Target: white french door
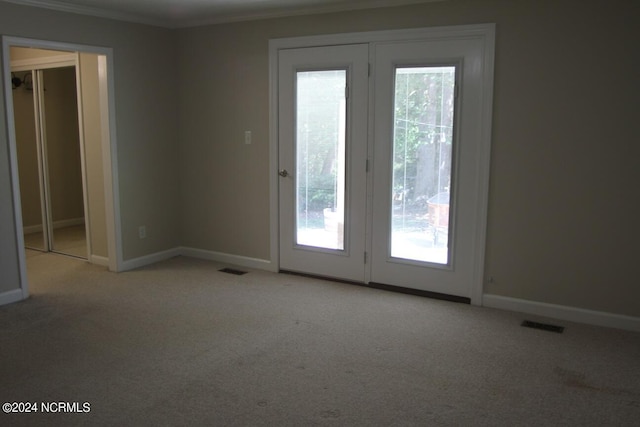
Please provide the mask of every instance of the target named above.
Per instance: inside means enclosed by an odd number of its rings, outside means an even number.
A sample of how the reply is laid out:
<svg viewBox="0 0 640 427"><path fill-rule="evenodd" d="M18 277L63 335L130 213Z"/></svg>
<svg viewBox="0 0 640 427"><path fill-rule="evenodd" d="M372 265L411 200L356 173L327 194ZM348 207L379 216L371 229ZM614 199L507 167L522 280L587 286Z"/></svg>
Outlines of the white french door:
<svg viewBox="0 0 640 427"><path fill-rule="evenodd" d="M279 52L279 185L280 265L281 269L358 281L364 280L364 270L366 198L366 175L368 87L368 44L283 50Z"/></svg>
<svg viewBox="0 0 640 427"><path fill-rule="evenodd" d="M474 297L474 285L482 268L486 207L487 126L491 116L487 111L488 86L484 39L471 37L439 38L432 40L394 40L345 45L283 49L278 50L278 141L280 269L363 282L403 287L467 298Z"/></svg>
<svg viewBox="0 0 640 427"><path fill-rule="evenodd" d="M375 100L373 149L374 153L371 266L371 281L433 292L470 298L478 255L475 251L479 224L479 204L478 181L481 150L479 141L482 129L482 81L481 76L482 48L475 40L429 41L380 43L374 46L374 85Z"/></svg>

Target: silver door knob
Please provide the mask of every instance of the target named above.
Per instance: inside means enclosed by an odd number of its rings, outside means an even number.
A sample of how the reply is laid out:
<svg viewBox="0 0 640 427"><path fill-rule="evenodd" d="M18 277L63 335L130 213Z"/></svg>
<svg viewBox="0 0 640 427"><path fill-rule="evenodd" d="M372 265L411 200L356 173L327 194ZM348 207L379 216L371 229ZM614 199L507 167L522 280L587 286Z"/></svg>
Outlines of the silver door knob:
<svg viewBox="0 0 640 427"><path fill-rule="evenodd" d="M287 170L285 169L281 169L278 173L281 177L285 177L289 176L289 174Z"/></svg>

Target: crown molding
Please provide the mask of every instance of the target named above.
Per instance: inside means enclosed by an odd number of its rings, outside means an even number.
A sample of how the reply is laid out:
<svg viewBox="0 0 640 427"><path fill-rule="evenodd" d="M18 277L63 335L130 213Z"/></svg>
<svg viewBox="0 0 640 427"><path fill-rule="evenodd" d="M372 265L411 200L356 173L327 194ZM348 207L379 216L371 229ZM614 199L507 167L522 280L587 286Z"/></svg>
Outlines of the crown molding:
<svg viewBox="0 0 640 427"><path fill-rule="evenodd" d="M116 11L103 8L79 5L57 0L0 0L6 2L26 6L42 8L57 11L141 24L173 29L256 20L329 13L343 12L368 9L403 6L425 3L443 2L449 0L375 0L346 4L321 5L304 7L293 7L279 8L274 10L221 14L216 16L214 12L210 16L203 18L174 18L160 19L146 15L136 14Z"/></svg>
<svg viewBox="0 0 640 427"><path fill-rule="evenodd" d="M267 19L283 18L293 16L300 16L353 11L361 10L405 6L428 3L446 2L450 0L371 0L371 1L348 4L323 5L293 8L286 8L270 11L264 11L222 15L196 19L185 19L174 22L173 28L186 28L210 25Z"/></svg>
<svg viewBox="0 0 640 427"><path fill-rule="evenodd" d="M146 16L135 14L126 13L100 8L72 4L55 0L0 0L9 3L58 11L114 20L149 25L167 28L171 28L176 24L168 20L161 20Z"/></svg>

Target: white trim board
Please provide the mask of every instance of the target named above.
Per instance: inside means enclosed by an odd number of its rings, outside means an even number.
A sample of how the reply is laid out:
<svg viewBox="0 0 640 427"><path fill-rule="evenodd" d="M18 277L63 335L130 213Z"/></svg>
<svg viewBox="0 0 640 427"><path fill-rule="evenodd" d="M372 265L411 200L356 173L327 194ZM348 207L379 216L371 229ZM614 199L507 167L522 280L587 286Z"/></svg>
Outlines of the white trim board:
<svg viewBox="0 0 640 427"><path fill-rule="evenodd" d="M39 225L24 226L23 228L23 232L26 236L26 234L30 234L38 232L42 232L43 228L42 224L37 224Z"/></svg>
<svg viewBox="0 0 640 427"><path fill-rule="evenodd" d="M109 267L109 260L107 257L96 255L90 255L89 262L92 264L107 267Z"/></svg>
<svg viewBox="0 0 640 427"><path fill-rule="evenodd" d="M178 256L183 256L211 261L248 268L277 272L270 261L266 260L231 254L187 247L178 247L125 261L124 260L121 271L126 271L146 266Z"/></svg>
<svg viewBox="0 0 640 427"><path fill-rule="evenodd" d="M22 289L16 289L0 293L0 306L20 301L25 299Z"/></svg>
<svg viewBox="0 0 640 427"><path fill-rule="evenodd" d="M83 225L85 224L85 218L81 217L76 218L54 221L53 224L53 229L58 229L72 226ZM42 223L37 225L27 226L23 226L23 232L26 234L37 232L41 232L43 229Z"/></svg>
<svg viewBox="0 0 640 427"><path fill-rule="evenodd" d="M127 271L146 266L175 257L181 255L179 248L173 248L171 249L154 253L122 262L119 272L123 271Z"/></svg>
<svg viewBox="0 0 640 427"><path fill-rule="evenodd" d="M33 70L38 69L45 69L76 66L76 54L60 54L62 55L14 60L10 61L11 68L11 72L16 72Z"/></svg>
<svg viewBox="0 0 640 427"><path fill-rule="evenodd" d="M184 256L207 260L248 268L277 272L277 268L275 268L274 264L268 260L224 253L205 250L186 247L180 247L180 254Z"/></svg>
<svg viewBox="0 0 640 427"><path fill-rule="evenodd" d="M487 307L512 311L574 322L633 331L640 332L640 318L599 311L533 301L489 294L483 294L483 306Z"/></svg>
<svg viewBox="0 0 640 427"><path fill-rule="evenodd" d="M56 229L85 224L85 218L83 217L77 217L79 218L74 218L62 220L54 221L53 224L53 228Z"/></svg>

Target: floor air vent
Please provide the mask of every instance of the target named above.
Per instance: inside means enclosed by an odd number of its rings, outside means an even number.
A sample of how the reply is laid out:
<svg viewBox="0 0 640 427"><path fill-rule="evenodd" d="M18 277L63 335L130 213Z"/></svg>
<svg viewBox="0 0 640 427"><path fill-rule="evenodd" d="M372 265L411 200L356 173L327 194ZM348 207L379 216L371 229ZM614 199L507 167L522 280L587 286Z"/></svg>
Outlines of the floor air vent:
<svg viewBox="0 0 640 427"><path fill-rule="evenodd" d="M230 268L223 268L219 270L218 271L230 274L237 275L243 275L247 273L246 271L243 271Z"/></svg>
<svg viewBox="0 0 640 427"><path fill-rule="evenodd" d="M531 328L543 330L557 333L561 333L564 331L564 327L555 325L542 323L526 320L524 320L520 326Z"/></svg>

